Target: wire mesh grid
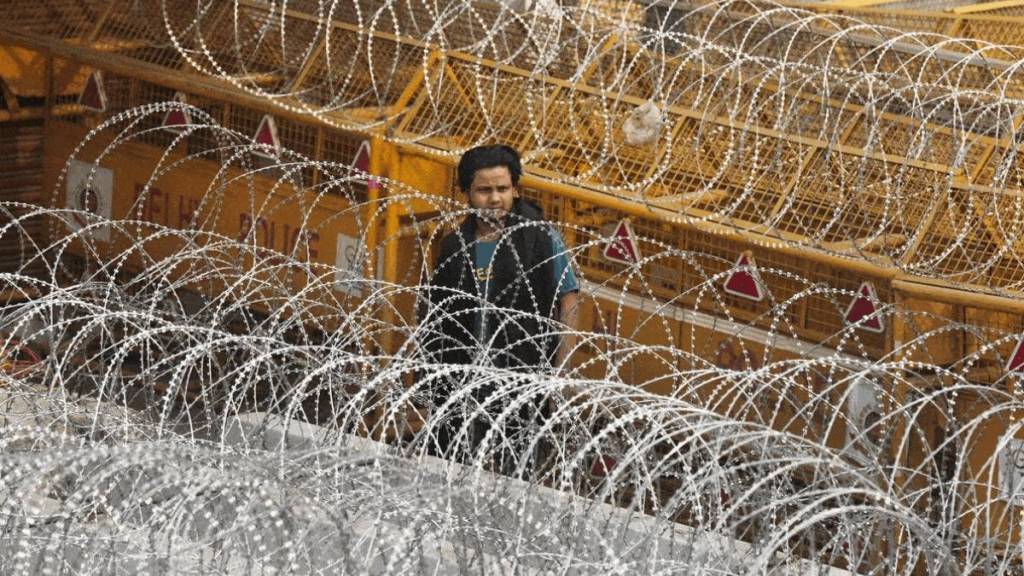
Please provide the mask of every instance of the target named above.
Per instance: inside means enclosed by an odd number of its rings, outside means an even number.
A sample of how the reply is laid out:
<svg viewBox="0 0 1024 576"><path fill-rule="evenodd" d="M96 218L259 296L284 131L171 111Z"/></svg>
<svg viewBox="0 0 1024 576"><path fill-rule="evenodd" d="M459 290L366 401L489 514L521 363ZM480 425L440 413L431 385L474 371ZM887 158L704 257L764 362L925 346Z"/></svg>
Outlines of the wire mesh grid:
<svg viewBox="0 0 1024 576"><path fill-rule="evenodd" d="M1019 21L1010 21L988 20L965 18L956 33L970 38L976 38L996 45L1007 46L1002 58L1013 61L1021 58Z"/></svg>
<svg viewBox="0 0 1024 576"><path fill-rule="evenodd" d="M9 6L6 15L10 22L26 30L36 30L45 35L66 38L85 38L94 26L89 26L98 20L106 3L96 1L76 2L68 0L61 0L57 2L45 3L23 3Z"/></svg>
<svg viewBox="0 0 1024 576"><path fill-rule="evenodd" d="M136 60L176 70L183 66L183 58L169 38L163 21L147 16L154 6L146 6L142 3L129 0L117 0L104 4L102 15L95 15L92 21L94 29L88 33L94 37L93 42L111 52Z"/></svg>
<svg viewBox="0 0 1024 576"><path fill-rule="evenodd" d="M298 98L316 107L338 109L368 107L384 107L396 104L409 79L419 72L425 61L424 49L389 39L358 33L348 29L335 28L328 33L322 41L324 47L312 53L303 77L297 79L292 88Z"/></svg>

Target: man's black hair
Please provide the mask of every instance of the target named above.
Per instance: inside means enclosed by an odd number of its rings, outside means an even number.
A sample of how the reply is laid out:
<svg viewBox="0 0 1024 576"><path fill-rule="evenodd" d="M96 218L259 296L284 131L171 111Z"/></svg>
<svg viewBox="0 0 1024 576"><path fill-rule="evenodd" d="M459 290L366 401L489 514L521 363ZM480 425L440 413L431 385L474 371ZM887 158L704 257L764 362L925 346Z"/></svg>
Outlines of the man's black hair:
<svg viewBox="0 0 1024 576"><path fill-rule="evenodd" d="M475 173L479 170L499 166L505 166L510 174L513 186L517 186L522 172L522 168L519 153L510 145L495 145L481 146L470 149L463 154L458 165L458 178L460 189L465 193L469 193Z"/></svg>

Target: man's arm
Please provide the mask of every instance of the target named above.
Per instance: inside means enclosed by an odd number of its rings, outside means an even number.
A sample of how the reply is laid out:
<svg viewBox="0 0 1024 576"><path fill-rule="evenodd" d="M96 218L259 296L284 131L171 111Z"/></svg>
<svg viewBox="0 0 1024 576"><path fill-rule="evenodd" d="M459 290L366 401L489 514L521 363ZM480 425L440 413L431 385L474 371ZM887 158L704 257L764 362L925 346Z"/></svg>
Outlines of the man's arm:
<svg viewBox="0 0 1024 576"><path fill-rule="evenodd" d="M577 336L575 332L577 328L579 296L578 291L570 291L561 296L559 302L560 315L559 320L570 332L562 335L560 339L556 356L555 368L560 369L568 369L567 362L571 353L576 344Z"/></svg>

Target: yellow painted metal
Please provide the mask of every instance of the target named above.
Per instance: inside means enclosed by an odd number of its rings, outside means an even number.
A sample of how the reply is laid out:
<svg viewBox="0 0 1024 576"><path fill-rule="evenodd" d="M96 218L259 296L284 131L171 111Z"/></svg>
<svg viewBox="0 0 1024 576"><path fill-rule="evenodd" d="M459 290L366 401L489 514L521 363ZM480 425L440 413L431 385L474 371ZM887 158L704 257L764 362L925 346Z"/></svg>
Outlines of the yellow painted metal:
<svg viewBox="0 0 1024 576"><path fill-rule="evenodd" d="M47 57L45 53L15 45L0 46L0 75L13 93L18 96L29 97L38 97L47 95L45 74ZM70 84L63 86L57 95L71 95L79 93L84 85L86 75L82 74L74 79ZM70 66L67 62L63 61L56 64L62 70Z"/></svg>
<svg viewBox="0 0 1024 576"><path fill-rule="evenodd" d="M133 142L118 147L116 153L102 160L100 164L115 170L111 208L113 216L178 229L188 228L193 214L202 207L218 206L220 211L211 223L212 231L229 238L245 240L251 230L255 230L252 240L255 247L290 254L296 241L295 232L305 226L310 234L306 241L310 263L336 263L334 236L338 234L358 235L356 218L350 212L340 219L337 215L349 209L346 201L335 195L320 196L312 209L302 201L302 193L290 184L259 177L252 180L252 188L243 179L227 178L233 183L222 189L211 184L218 181L218 171L224 169L218 163L204 160L190 163L188 170L176 170L152 182L155 167L161 162L163 150L146 144ZM46 189L53 190L68 158L89 132L88 128L77 123L55 118L48 124L43 176ZM161 259L174 251L174 238L156 239L148 248L151 257ZM100 138L89 143L79 152L84 155L96 155L109 144L109 138ZM109 248L115 252L129 248L130 238L118 237ZM254 213L253 206L264 207L261 212ZM324 228L324 222L330 223L330 228Z"/></svg>
<svg viewBox="0 0 1024 576"><path fill-rule="evenodd" d="M369 224L366 234L368 275L372 277L377 272L378 262L376 248L378 241L378 227L376 223L380 212L381 188L380 183L371 177L367 187L367 200L364 212L363 221ZM375 136L371 141L368 174L386 177L389 166L389 152L382 138Z"/></svg>
<svg viewBox="0 0 1024 576"><path fill-rule="evenodd" d="M984 2L975 4L953 7L948 11L958 15L975 14L1011 8L1017 8L1024 7L1024 0L996 0L998 1Z"/></svg>
<svg viewBox="0 0 1024 576"><path fill-rule="evenodd" d="M84 44L95 46L102 49L111 49L110 42L97 42L99 39L104 26L117 6L117 2L110 2L97 19L92 29L83 40ZM81 75L82 72L77 68L72 66L67 66L59 75L55 76L53 81L57 90L62 90L68 84L74 81L76 76ZM112 49L117 49L121 46L115 45Z"/></svg>
<svg viewBox="0 0 1024 576"><path fill-rule="evenodd" d="M354 132L372 135L385 143L392 128L407 142L398 145L396 153L417 157L433 157L441 166L450 166L454 158L449 151L457 142L425 139L413 131L414 120L426 97L425 76L443 71L443 77L461 107L476 103L475 88L461 81L454 67L479 67L516 82L528 80L550 86L547 107L555 111L559 95L571 92L576 99L605 98L623 105L639 105L644 98L630 93L607 94L588 76L598 69L593 65L583 77L570 80L532 73L509 64L453 51L441 55L435 50L429 52L428 66L402 86L389 114L402 122L396 127L392 122L366 123L380 111L372 108L344 109L315 116L302 112L309 107L284 97L278 100L295 108L283 109L267 99L250 94L224 82L143 61L111 48L109 39L100 34L91 45L78 40L56 38L0 26L0 38L85 65L256 110L327 129L333 124L351 125ZM648 197L621 190L598 190L581 181L566 180L566 175L537 165L530 168L526 181L547 193L586 202L619 213L668 223L680 229L712 234L749 245L768 246L773 251L825 263L850 272L886 279L901 276L884 258L866 259L826 252L809 245L809 240L798 234L765 228L762 223L733 216L723 219L702 207L709 203L729 201L730 190L716 189L713 193L666 189ZM703 111L674 106L667 109L679 131L689 120L741 132L772 142L802 150L834 149L845 156L942 175L957 172L946 164L905 157L895 153L881 154L847 142L853 123L838 144L787 133L729 116L709 117ZM807 172L821 169L812 153L803 155L799 166L765 213L777 214ZM346 21L331 22L336 34L372 34L374 38L424 50L430 48L418 39L363 29ZM297 74L304 87L316 79L315 59L324 57L322 49L315 49ZM844 102L823 101L816 94L801 94L799 98L836 109L838 113L857 114L857 107ZM580 152L569 148L536 151L537 158L574 162ZM610 38L602 50L639 50L626 38ZM882 13L922 19L946 19L950 17L904 11L878 11ZM288 7L283 16L306 22L316 22L317 17ZM908 120L886 113L881 118L895 126L914 126ZM266 4L245 0L238 4L256 12L268 10ZM979 135L978 139L993 148L1007 143ZM867 15L867 3L847 4L843 5ZM911 238L914 250L928 237L921 233ZM987 287L963 286L970 293L985 292ZM945 135L950 130L931 125L928 130ZM529 143L528 133L522 133L515 142ZM777 89L768 83L758 83L759 90ZM963 176L957 182L966 191L970 185ZM933 210L922 220L927 224L937 215ZM272 71L254 71L271 79L275 76ZM432 188L422 178L413 186ZM997 244L1003 240L994 233L989 241ZM587 167L579 166L576 173L587 173ZM371 197L370 205L376 207L378 199ZM101 27L94 24L91 30L97 34ZM129 37L117 41L132 42Z"/></svg>
<svg viewBox="0 0 1024 576"><path fill-rule="evenodd" d="M952 283L912 277L913 276L898 276L891 281L894 290L907 296L931 302L954 304L987 310L1024 315L1024 300L1011 295L1003 295L981 292L974 292Z"/></svg>
<svg viewBox="0 0 1024 576"><path fill-rule="evenodd" d="M60 117L80 114L81 110L80 106L64 104L47 109L31 108L20 108L17 110L0 110L0 122L6 122L30 120L44 118L48 116L55 116Z"/></svg>
<svg viewBox="0 0 1024 576"><path fill-rule="evenodd" d="M391 115L396 118L403 113L410 102L416 94L421 92L420 88L425 80L431 72L435 70L438 62L442 59L438 50L432 50L422 68L420 68L408 83L397 100L392 106Z"/></svg>
<svg viewBox="0 0 1024 576"><path fill-rule="evenodd" d="M830 9L842 10L854 8L864 8L881 6L893 3L899 0L838 0L834 1L826 2L823 4Z"/></svg>
<svg viewBox="0 0 1024 576"><path fill-rule="evenodd" d="M449 161L433 159L406 147L393 147L389 178L406 186L410 189L437 196L443 196L454 189L451 165ZM429 214L438 210L437 202L415 197L411 199L403 199L401 207L403 214Z"/></svg>
<svg viewBox="0 0 1024 576"><path fill-rule="evenodd" d="M400 218L402 207L400 203L386 198L384 237L384 268L383 279L385 283L397 285L400 281L398 273L400 230ZM386 166L384 170L389 177L398 172L397 164L399 158L393 145L380 138L374 138L372 146L380 148L379 155L383 158L380 162ZM397 296L392 296L388 306L383 312L382 319L385 326L395 326L395 311L398 305ZM383 345L388 352L394 352L399 344L393 331L385 333Z"/></svg>
<svg viewBox="0 0 1024 576"><path fill-rule="evenodd" d="M7 109L3 112L13 115L17 115L20 111L20 105L16 95L11 90L6 81L4 81L2 75L0 75L0 92L4 97Z"/></svg>

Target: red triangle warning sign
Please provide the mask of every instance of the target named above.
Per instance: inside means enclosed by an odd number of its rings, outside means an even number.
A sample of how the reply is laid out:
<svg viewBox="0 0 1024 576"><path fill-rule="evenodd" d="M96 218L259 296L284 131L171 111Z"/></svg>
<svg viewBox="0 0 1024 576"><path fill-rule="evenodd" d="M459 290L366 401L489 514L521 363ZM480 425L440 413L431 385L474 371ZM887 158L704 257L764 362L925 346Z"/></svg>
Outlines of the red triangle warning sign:
<svg viewBox="0 0 1024 576"><path fill-rule="evenodd" d="M884 324L881 316L876 315L878 298L872 284L864 281L858 289L858 294L847 308L844 318L848 324L854 325L858 328L874 332L884 332Z"/></svg>
<svg viewBox="0 0 1024 576"><path fill-rule="evenodd" d="M265 115L262 119L256 132L253 142L258 145L253 151L253 153L263 157L276 160L280 155L281 148L274 119L269 115Z"/></svg>
<svg viewBox="0 0 1024 576"><path fill-rule="evenodd" d="M370 168L370 145L369 141L365 140L360 144L352 164L353 168L365 173L368 173Z"/></svg>
<svg viewBox="0 0 1024 576"><path fill-rule="evenodd" d="M735 264L733 270L724 283L724 290L729 294L760 302L764 297L764 292L752 253L747 250L740 255Z"/></svg>
<svg viewBox="0 0 1024 576"><path fill-rule="evenodd" d="M590 475L594 478L603 478L608 476L614 469L618 463L616 459L607 455L600 455L594 457L591 462L590 471L589 469Z"/></svg>
<svg viewBox="0 0 1024 576"><path fill-rule="evenodd" d="M606 246L603 253L604 257L614 262L630 265L638 262L641 260L638 244L630 224L628 220L622 220L617 225L611 239Z"/></svg>
<svg viewBox="0 0 1024 576"><path fill-rule="evenodd" d="M1024 337L1022 337L1015 346L1014 350L1009 359L1006 366L1005 371L1009 373L1024 374Z"/></svg>
<svg viewBox="0 0 1024 576"><path fill-rule="evenodd" d="M78 102L82 107L95 112L104 112L107 107L107 100L103 84L102 73L98 70L90 75L87 80L82 92L79 96Z"/></svg>
<svg viewBox="0 0 1024 576"><path fill-rule="evenodd" d="M190 115L187 108L183 107L186 102L185 95L179 92L175 95L175 100L182 105L177 107L170 108L165 115L162 124L163 129L179 134L183 133L191 123Z"/></svg>
<svg viewBox="0 0 1024 576"><path fill-rule="evenodd" d="M372 177L368 178L362 177L362 174L368 174L370 170L370 159L371 149L369 141L365 140L361 142L352 162L352 166L357 172L355 180L361 183L366 184L371 187L379 187L378 180Z"/></svg>

